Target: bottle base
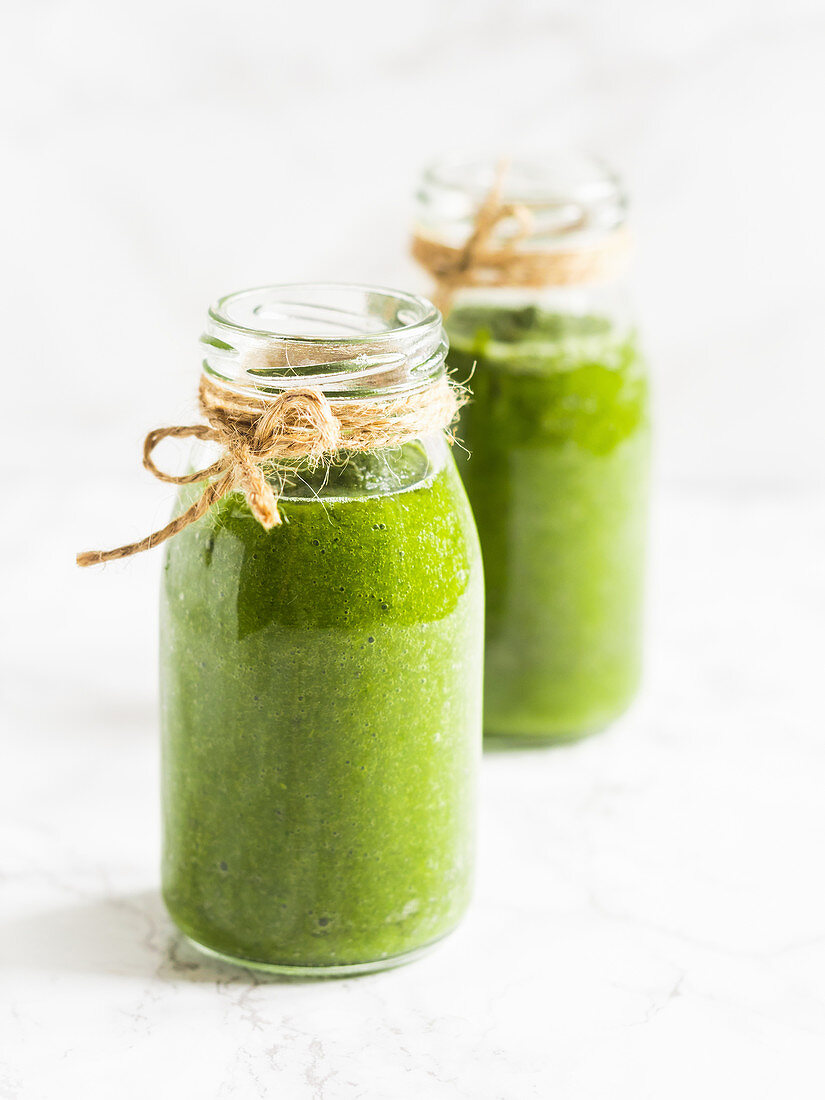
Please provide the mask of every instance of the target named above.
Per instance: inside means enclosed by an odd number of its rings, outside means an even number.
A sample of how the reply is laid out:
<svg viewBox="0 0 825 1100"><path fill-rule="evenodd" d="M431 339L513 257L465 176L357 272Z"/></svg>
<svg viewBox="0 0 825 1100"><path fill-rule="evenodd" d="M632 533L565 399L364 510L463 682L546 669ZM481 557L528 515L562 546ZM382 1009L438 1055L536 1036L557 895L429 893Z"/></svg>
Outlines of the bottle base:
<svg viewBox="0 0 825 1100"><path fill-rule="evenodd" d="M227 954L206 946L184 932L185 939L199 952L210 958L229 965L276 976L313 979L338 978L371 974L395 968L415 961L429 954L449 933L429 943L405 953L391 957L359 963L332 965L300 965L263 962Z"/></svg>
<svg viewBox="0 0 825 1100"><path fill-rule="evenodd" d="M544 733L505 733L497 731L484 731L484 747L486 751L498 752L513 749L546 748L571 744L602 733L606 730L607 726L600 726L596 728L579 731Z"/></svg>

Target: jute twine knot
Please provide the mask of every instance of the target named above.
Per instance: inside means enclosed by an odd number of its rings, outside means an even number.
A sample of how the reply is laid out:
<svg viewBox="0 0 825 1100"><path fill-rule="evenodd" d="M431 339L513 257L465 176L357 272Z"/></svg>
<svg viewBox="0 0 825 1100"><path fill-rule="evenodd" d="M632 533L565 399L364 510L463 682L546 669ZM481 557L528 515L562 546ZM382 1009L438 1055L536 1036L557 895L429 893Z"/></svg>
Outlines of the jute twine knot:
<svg viewBox="0 0 825 1100"><path fill-rule="evenodd" d="M107 551L90 551L77 554L77 564L84 567L130 556L158 546L201 518L216 502L235 490L243 491L252 514L267 530L282 523L276 491L262 469L263 464L276 468L279 461L306 458L315 464L341 450L367 451L385 447L396 447L430 432L449 428L465 398L462 389L444 378L420 390L397 396L331 402L318 387L295 388L274 394L238 393L203 375L199 387L199 408L208 423L155 429L147 434L143 449L143 466L160 481L180 485L208 482L199 498L185 511L161 529L136 542ZM190 437L213 442L224 448L216 462L191 473L174 476L155 465L153 451L163 439Z"/></svg>
<svg viewBox="0 0 825 1100"><path fill-rule="evenodd" d="M463 246L456 246L420 233L413 236L410 253L435 279L437 285L431 299L446 317L458 289L486 287L532 287L560 286L591 282L612 277L624 267L629 250L630 238L626 230L619 228L595 242L573 248L521 249L521 245L535 229L533 214L525 204L502 201L502 194L509 163L505 160L499 163L493 185L476 213L472 232ZM516 219L517 231L503 243L493 246L495 229L507 219ZM568 231L582 227L578 225L568 227Z"/></svg>

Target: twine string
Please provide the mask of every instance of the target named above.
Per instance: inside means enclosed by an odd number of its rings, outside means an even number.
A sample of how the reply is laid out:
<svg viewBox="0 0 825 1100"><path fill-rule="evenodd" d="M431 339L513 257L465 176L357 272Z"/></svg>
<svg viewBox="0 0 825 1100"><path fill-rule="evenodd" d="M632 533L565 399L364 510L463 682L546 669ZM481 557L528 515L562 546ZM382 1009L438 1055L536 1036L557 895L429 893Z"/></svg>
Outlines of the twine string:
<svg viewBox="0 0 825 1100"><path fill-rule="evenodd" d="M106 551L88 551L77 554L77 565L84 567L131 556L162 544L205 515L213 505L234 490L242 491L255 518L268 530L282 523L276 491L261 467L304 457L315 464L341 450L365 451L402 445L430 432L449 428L465 398L462 389L444 377L419 391L386 398L375 397L331 402L318 387L297 388L273 394L236 392L203 375L199 390L199 406L207 423L159 428L148 432L143 447L143 466L159 481L180 485L208 482L198 499L168 524L140 540ZM152 455L163 439L189 437L216 443L224 449L216 461L196 471L180 475L171 474L158 467Z"/></svg>

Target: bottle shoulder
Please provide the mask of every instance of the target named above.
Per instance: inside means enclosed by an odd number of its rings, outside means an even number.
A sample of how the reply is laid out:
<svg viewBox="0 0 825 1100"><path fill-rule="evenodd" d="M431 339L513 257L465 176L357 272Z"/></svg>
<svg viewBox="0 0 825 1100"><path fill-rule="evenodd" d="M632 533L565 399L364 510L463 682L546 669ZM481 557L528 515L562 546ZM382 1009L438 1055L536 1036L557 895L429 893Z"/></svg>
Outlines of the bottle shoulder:
<svg viewBox="0 0 825 1100"><path fill-rule="evenodd" d="M371 491L333 495L282 496L278 504L284 522L266 531L251 514L241 493L233 493L216 504L205 517L170 541L166 561L165 584L167 603L174 608L176 598L189 607L230 608L244 631L268 625L353 627L358 623L412 623L440 620L454 611L466 599L481 599L481 562L474 522L454 461L447 450L424 478L378 491Z"/></svg>

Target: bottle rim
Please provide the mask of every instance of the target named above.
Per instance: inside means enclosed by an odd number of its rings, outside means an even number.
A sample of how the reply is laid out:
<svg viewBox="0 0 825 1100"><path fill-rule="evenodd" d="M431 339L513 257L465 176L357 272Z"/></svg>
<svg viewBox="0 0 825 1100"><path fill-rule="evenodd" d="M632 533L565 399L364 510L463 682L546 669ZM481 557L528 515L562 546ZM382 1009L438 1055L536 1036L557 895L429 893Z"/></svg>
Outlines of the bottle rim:
<svg viewBox="0 0 825 1100"><path fill-rule="evenodd" d="M222 383L247 392L310 386L320 387L329 396L393 394L425 386L443 375L447 346L440 313L426 298L403 291L363 284L306 282L260 286L224 295L210 307L201 341L204 372Z"/></svg>
<svg viewBox="0 0 825 1100"><path fill-rule="evenodd" d="M500 202L523 209L529 218L529 232L514 218L503 219L495 230L495 241L503 247L517 238L520 251L586 247L623 227L627 219L628 196L618 174L600 157L574 149L562 149L539 155L502 161L472 154L455 154L431 163L423 172L416 196L416 232L424 236L456 247L468 239L480 208L498 182Z"/></svg>

